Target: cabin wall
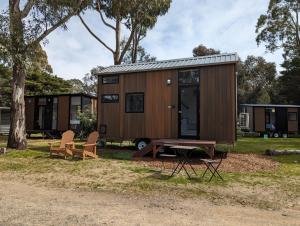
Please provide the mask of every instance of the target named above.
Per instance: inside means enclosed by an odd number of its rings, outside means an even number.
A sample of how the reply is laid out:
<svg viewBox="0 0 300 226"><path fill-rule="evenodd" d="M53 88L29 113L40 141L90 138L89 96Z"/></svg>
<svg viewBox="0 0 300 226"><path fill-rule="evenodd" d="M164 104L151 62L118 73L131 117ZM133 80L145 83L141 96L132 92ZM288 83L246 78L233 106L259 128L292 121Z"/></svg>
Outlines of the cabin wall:
<svg viewBox="0 0 300 226"><path fill-rule="evenodd" d="M235 81L236 83L235 69L233 65L221 65L223 66L204 67L200 68L200 139L211 140L216 140L217 142L234 143L236 134L236 101L236 94Z"/></svg>
<svg viewBox="0 0 300 226"><path fill-rule="evenodd" d="M99 75L98 90L98 130L102 124L107 126L106 133L107 139L119 139L123 140L139 138L149 138L153 139L162 138L178 138L178 70L166 70L162 71L156 71L133 73L119 75L119 84L102 84L102 77ZM235 64L226 65L203 67L199 68L200 72L200 139L205 139L216 140L219 142L234 143L236 135L235 129L236 117L236 87ZM144 113L125 113L125 99L126 93L133 93L136 92L144 92ZM101 96L104 94L119 94L119 103L101 103ZM171 85L167 84L167 79L171 79Z"/></svg>
<svg viewBox="0 0 300 226"><path fill-rule="evenodd" d="M291 132L296 132L294 133L298 132L298 119L299 121L298 117L299 119L298 114L298 109L296 108L288 108L288 113L296 113L296 115L297 113L296 120L292 120L288 119L288 131Z"/></svg>
<svg viewBox="0 0 300 226"><path fill-rule="evenodd" d="M26 126L26 130L33 130L34 128L34 122L35 106L35 97L26 97L25 100L25 116Z"/></svg>
<svg viewBox="0 0 300 226"><path fill-rule="evenodd" d="M263 107L254 107L254 130L257 132L265 132L265 108Z"/></svg>
<svg viewBox="0 0 300 226"><path fill-rule="evenodd" d="M69 129L69 120L70 98L69 96L58 96L58 114L57 119L58 121L57 126L57 130L61 131L65 131Z"/></svg>

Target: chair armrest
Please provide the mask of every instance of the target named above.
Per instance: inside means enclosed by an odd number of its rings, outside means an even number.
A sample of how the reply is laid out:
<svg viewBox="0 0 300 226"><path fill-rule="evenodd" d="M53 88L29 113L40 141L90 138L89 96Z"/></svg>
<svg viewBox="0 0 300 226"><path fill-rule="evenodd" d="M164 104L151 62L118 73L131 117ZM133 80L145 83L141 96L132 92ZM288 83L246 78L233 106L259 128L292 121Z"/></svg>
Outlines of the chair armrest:
<svg viewBox="0 0 300 226"><path fill-rule="evenodd" d="M92 144L84 144L83 147L87 147L96 146L96 143Z"/></svg>
<svg viewBox="0 0 300 226"><path fill-rule="evenodd" d="M55 144L61 142L59 141L52 141L54 142L49 142L48 145L50 148Z"/></svg>

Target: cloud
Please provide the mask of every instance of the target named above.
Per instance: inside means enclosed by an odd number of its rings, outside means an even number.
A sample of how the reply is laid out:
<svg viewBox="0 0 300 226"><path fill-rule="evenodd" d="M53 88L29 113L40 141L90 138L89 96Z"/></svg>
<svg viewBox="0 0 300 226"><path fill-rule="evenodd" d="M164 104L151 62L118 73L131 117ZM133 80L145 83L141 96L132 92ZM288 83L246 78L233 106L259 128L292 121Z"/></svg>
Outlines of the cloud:
<svg viewBox="0 0 300 226"><path fill-rule="evenodd" d="M198 45L203 44L209 47L218 49L224 52L237 52L244 59L249 55L264 56L268 61L276 62L278 66L283 60L281 56L281 50L273 54L266 52L264 46L257 47L255 40L255 27L258 17L266 11L268 6L268 0L253 0L249 1L241 0L221 0L217 1L207 0L173 0L170 10L166 15L159 18L155 28L148 32L147 36L141 43L151 55L156 56L159 60L179 58L192 56L192 49ZM49 42L44 48L47 52L49 61L57 75L67 79L76 78L81 78L93 68L98 65L105 66L113 64L113 58L112 54L91 36L83 26L78 18L74 17L68 23L68 31L64 31L60 29L53 32L48 38ZM104 26L100 21L99 14L88 12L84 16L86 21L94 31L108 43L113 49L115 44L112 30Z"/></svg>

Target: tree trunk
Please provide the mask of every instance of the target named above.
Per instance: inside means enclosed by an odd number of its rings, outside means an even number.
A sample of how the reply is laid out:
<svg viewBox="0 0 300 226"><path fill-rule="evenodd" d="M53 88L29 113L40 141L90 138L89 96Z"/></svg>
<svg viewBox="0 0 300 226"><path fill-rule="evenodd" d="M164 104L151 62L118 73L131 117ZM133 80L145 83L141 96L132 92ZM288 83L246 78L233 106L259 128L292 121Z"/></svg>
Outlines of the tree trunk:
<svg viewBox="0 0 300 226"><path fill-rule="evenodd" d="M26 71L24 63L25 59L25 51L24 30L19 5L20 1L16 0L10 0L9 3L10 27L10 35L12 46L10 51L12 56L13 66L12 98L11 109L11 116L10 129L7 147L14 148L19 150L23 150L27 148L26 134L25 121L25 102L24 97L25 83Z"/></svg>
<svg viewBox="0 0 300 226"><path fill-rule="evenodd" d="M116 46L114 56L114 64L117 65L121 64L122 60L123 59L120 59L121 50L120 50L121 34L121 21L118 17L116 20L116 25L115 36Z"/></svg>
<svg viewBox="0 0 300 226"><path fill-rule="evenodd" d="M25 119L25 102L24 97L25 81L26 73L24 67L21 62L16 61L18 62L14 62L13 69L13 89L12 96L11 113L11 117L9 137L7 147L14 148L19 150L23 150L27 148L26 132Z"/></svg>

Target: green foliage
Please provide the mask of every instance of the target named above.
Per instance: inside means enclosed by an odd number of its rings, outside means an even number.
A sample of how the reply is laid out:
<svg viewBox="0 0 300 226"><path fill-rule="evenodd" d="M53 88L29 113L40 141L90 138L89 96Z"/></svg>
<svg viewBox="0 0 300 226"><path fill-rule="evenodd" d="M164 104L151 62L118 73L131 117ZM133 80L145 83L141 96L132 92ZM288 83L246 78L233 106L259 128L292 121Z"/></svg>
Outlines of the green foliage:
<svg viewBox="0 0 300 226"><path fill-rule="evenodd" d="M268 62L262 57L248 56L244 62L240 62L238 66L238 104L245 103L253 103L251 104L260 103L270 103L272 99L273 95L273 91L276 80L276 67L275 63Z"/></svg>
<svg viewBox="0 0 300 226"><path fill-rule="evenodd" d="M268 8L267 13L260 16L257 23L256 28L257 37L256 40L259 45L263 42L266 43L266 47L269 51L273 52L279 48L283 48L285 57L291 57L299 55L300 51L299 23L299 19L300 5L299 0L270 0Z"/></svg>
<svg viewBox="0 0 300 226"><path fill-rule="evenodd" d="M98 76L93 71L90 73L85 74L85 75L82 80L76 79L74 79L68 80L68 82L71 86L72 93L83 93L96 96L97 92Z"/></svg>
<svg viewBox="0 0 300 226"><path fill-rule="evenodd" d="M11 72L8 68L3 65L0 64L0 90L1 88L0 97L0 106L10 106L11 98L11 83L10 85L11 79Z"/></svg>
<svg viewBox="0 0 300 226"><path fill-rule="evenodd" d="M96 130L96 125L97 127L96 121L97 123L96 115L92 113L90 109L88 108L84 109L83 110L83 111L78 113L80 121L80 132L79 137L82 139L87 137L89 133L90 133Z"/></svg>
<svg viewBox="0 0 300 226"><path fill-rule="evenodd" d="M122 63L131 64L129 63L142 62L151 62L156 61L156 57L152 56L146 52L145 48L143 48L140 44L137 48L137 52L136 56L133 56L133 45L130 45L130 46L127 51L123 58ZM121 44L121 49L123 49L125 44L125 40L123 40Z"/></svg>
<svg viewBox="0 0 300 226"><path fill-rule="evenodd" d="M279 94L278 94L281 100L287 102L285 103L294 104L300 104L300 89L297 87L300 87L300 57L296 57L291 60L288 60L284 62L282 66L286 69L280 73L282 73L282 75L278 80L278 86Z"/></svg>
<svg viewBox="0 0 300 226"><path fill-rule="evenodd" d="M59 77L52 75L47 72L37 71L29 71L25 83L25 95L35 95L52 94L56 94L69 93L72 91L72 87L69 82ZM11 88L12 75L12 71L10 68L0 64L0 85L1 89L0 96L0 106L10 106L11 102L12 86Z"/></svg>
<svg viewBox="0 0 300 226"><path fill-rule="evenodd" d="M200 45L194 48L193 51L193 56L195 57L200 56L204 56L211 55L220 54L220 50L212 49L214 48L209 48L201 44Z"/></svg>

